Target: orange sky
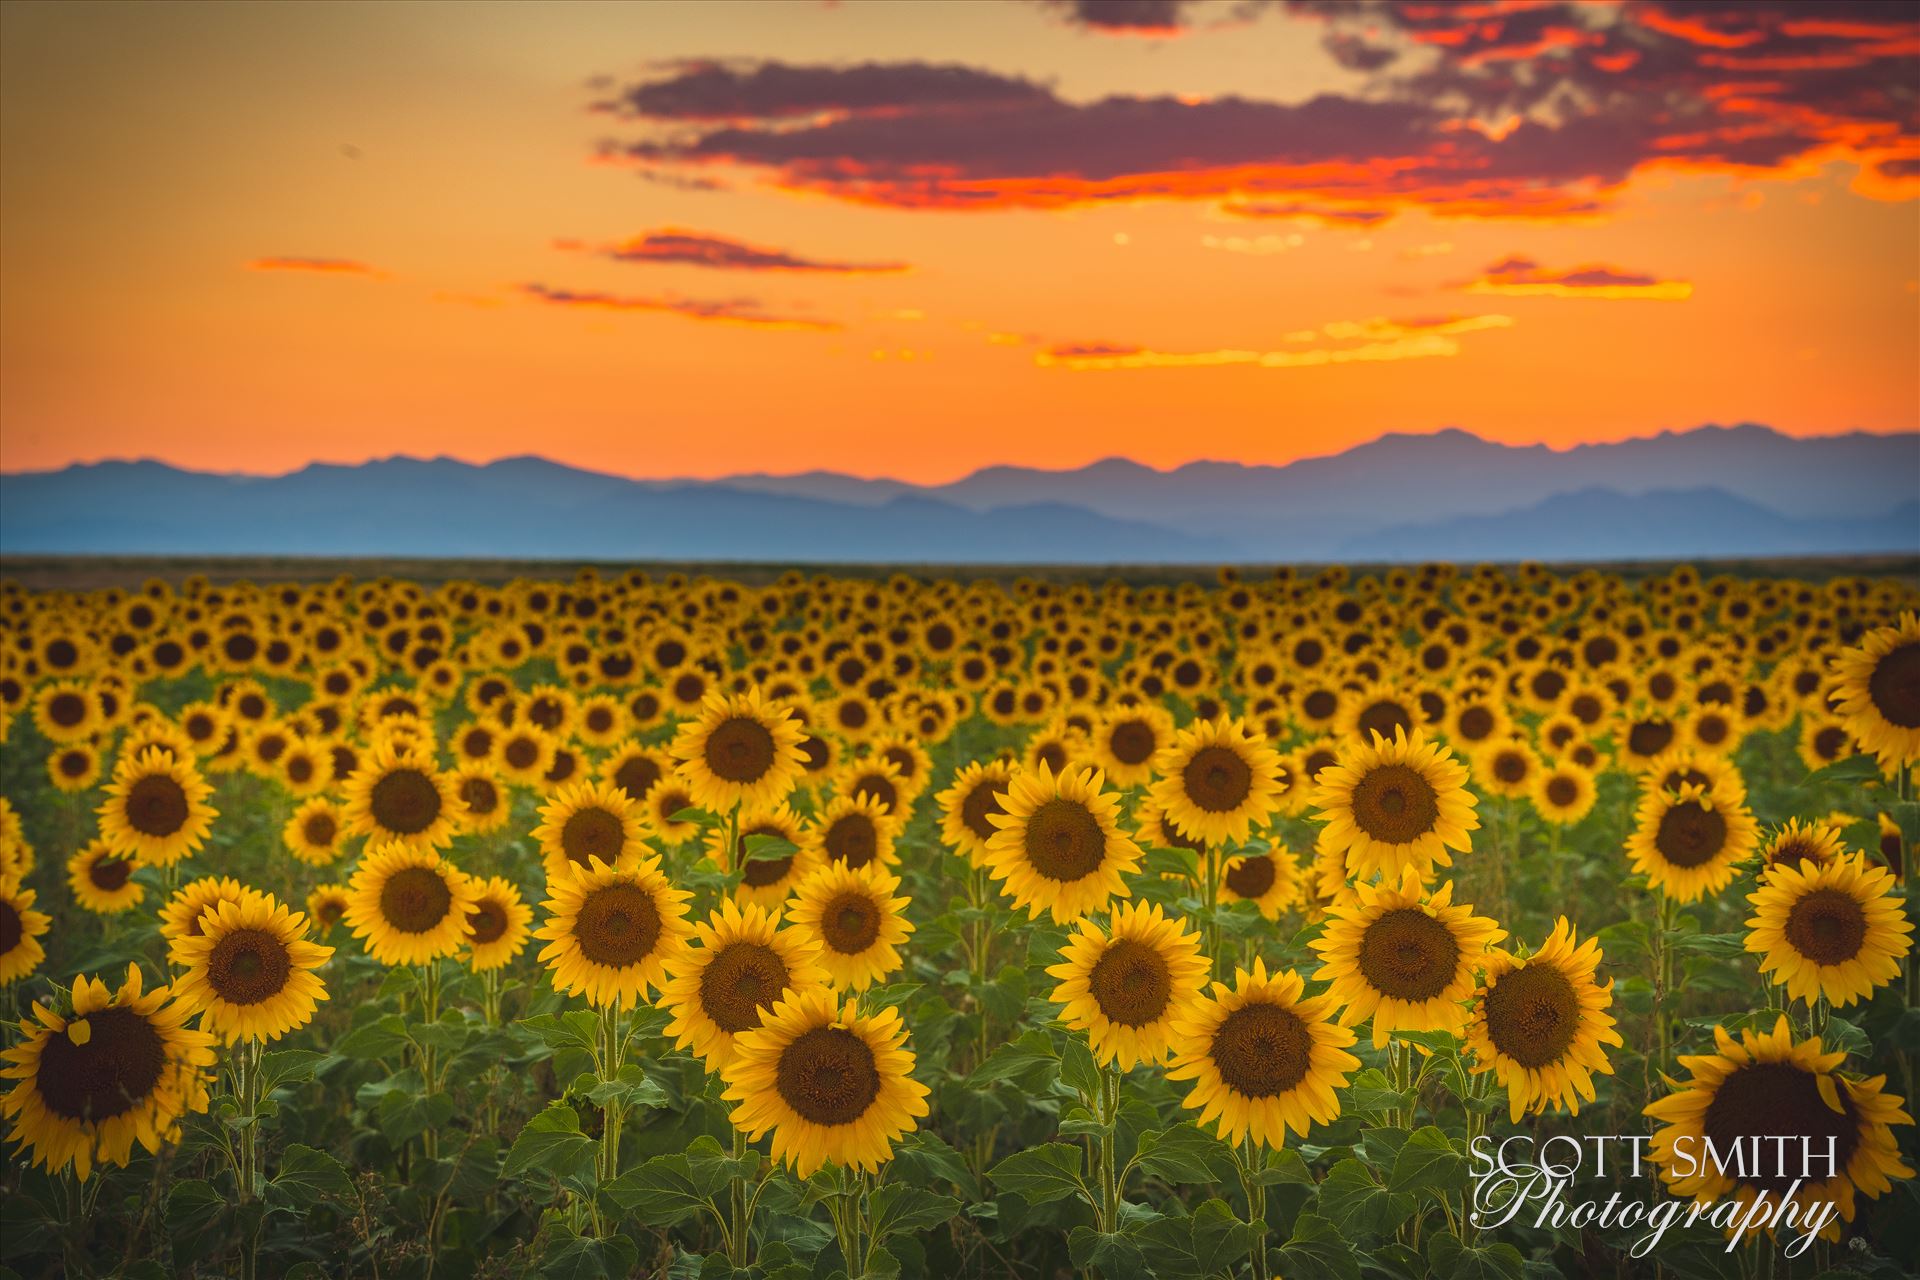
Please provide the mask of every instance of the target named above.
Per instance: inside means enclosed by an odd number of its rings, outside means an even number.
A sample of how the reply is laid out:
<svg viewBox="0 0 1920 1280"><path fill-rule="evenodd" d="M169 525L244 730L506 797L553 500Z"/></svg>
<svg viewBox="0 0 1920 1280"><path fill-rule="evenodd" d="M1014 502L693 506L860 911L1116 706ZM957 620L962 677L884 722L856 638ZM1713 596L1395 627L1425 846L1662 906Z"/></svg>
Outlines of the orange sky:
<svg viewBox="0 0 1920 1280"><path fill-rule="evenodd" d="M1910 200L1920 144L1882 86L1914 83L1920 23L1844 21L1833 3L1784 21L1725 5L1704 23L1680 0L1633 9L1479 2L1450 8L1272 6L1253 18L1167 2L1176 30L1114 32L1060 4L6 6L0 57L0 470L35 470L102 458L153 457L200 469L265 472L407 452L484 460L525 452L636 477L827 469L938 482L994 462L1067 467L1118 453L1161 467L1203 457L1275 463L1398 431L1460 426L1492 439L1562 445L1742 419L1804 434L1920 427L1920 225Z"/></svg>

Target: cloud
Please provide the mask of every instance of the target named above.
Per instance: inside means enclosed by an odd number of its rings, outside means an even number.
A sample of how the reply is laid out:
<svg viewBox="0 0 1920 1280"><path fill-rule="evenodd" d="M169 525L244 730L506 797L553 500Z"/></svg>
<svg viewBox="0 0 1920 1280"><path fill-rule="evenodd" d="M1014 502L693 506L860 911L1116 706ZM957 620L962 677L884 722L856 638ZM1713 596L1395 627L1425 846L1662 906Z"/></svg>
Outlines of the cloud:
<svg viewBox="0 0 1920 1280"><path fill-rule="evenodd" d="M617 295L601 292L559 289L538 283L527 283L516 286L521 295L549 305L623 312L645 312L671 314L694 320L771 329L824 331L843 328L839 323L814 318L771 315L762 310L758 301L750 298L722 299L692 299L673 296L653 297Z"/></svg>
<svg viewBox="0 0 1920 1280"><path fill-rule="evenodd" d="M371 279L386 279L386 273L364 262L346 259L293 256L271 256L254 259L246 264L248 270L267 272L294 272L327 275L354 276Z"/></svg>
<svg viewBox="0 0 1920 1280"><path fill-rule="evenodd" d="M1457 284L1467 292L1499 295L1572 297L1606 299L1684 300L1692 296L1692 283L1596 264L1560 271L1548 270L1533 260L1519 256L1511 256L1486 268L1480 277Z"/></svg>
<svg viewBox="0 0 1920 1280"><path fill-rule="evenodd" d="M694 122L760 122L801 118L839 118L978 109L1044 101L1052 94L1032 81L954 64L904 63L867 63L843 66L697 61L672 64L663 77L621 88L615 97L596 102L595 109L635 120Z"/></svg>
<svg viewBox="0 0 1920 1280"><path fill-rule="evenodd" d="M619 262L691 265L726 270L831 274L873 274L905 272L909 265L895 262L841 262L806 258L778 249L759 247L716 234L673 228L641 233L622 242L601 246L592 251L602 256ZM555 241L556 247L579 250L585 247L580 241Z"/></svg>
<svg viewBox="0 0 1920 1280"><path fill-rule="evenodd" d="M1107 371L1129 369L1248 367L1268 369L1297 369L1456 356L1462 348L1452 335L1479 330L1512 326L1512 318L1499 315L1430 317L1397 320L1375 317L1362 321L1330 321L1317 332L1309 330L1287 335L1288 342L1312 342L1322 335L1335 340L1365 339L1355 346L1317 346L1288 350L1219 349L1198 351L1163 351L1138 345L1107 342L1058 343L1041 348L1034 356L1035 365L1078 371Z"/></svg>
<svg viewBox="0 0 1920 1280"><path fill-rule="evenodd" d="M1088 31L1111 35L1142 36L1160 38L1178 36L1193 28L1201 14L1213 19L1210 25L1227 25L1249 20L1265 9L1278 7L1276 0L1100 0L1032 0L1037 4L1060 15L1065 22Z"/></svg>

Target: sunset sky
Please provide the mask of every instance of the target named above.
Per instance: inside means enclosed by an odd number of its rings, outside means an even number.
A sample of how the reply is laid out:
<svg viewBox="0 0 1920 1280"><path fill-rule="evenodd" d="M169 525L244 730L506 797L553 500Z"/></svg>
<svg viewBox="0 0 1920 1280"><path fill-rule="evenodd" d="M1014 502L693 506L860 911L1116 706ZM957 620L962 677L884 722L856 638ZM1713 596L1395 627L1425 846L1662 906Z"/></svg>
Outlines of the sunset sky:
<svg viewBox="0 0 1920 1280"><path fill-rule="evenodd" d="M0 469L22 472L105 458L152 457L199 469L263 473L405 453L482 460L525 453L650 478L825 469L939 482L995 462L1067 467L1118 454L1161 467L1201 458L1277 463L1397 432L1460 426L1490 439L1561 446L1715 422L1760 421L1799 435L1920 427L1920 36L1912 4L1199 3L848 3L5 6L0 42Z"/></svg>

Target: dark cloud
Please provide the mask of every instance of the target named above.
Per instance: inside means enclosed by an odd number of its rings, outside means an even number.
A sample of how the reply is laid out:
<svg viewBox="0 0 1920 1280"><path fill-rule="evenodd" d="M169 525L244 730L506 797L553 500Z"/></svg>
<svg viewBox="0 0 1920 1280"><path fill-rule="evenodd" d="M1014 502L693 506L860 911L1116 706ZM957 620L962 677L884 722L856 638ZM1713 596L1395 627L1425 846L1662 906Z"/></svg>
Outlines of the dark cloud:
<svg viewBox="0 0 1920 1280"><path fill-rule="evenodd" d="M669 295L658 297L618 295L595 291L579 291L557 288L538 283L526 283L516 287L523 296L548 305L609 311L671 314L694 320L774 329L835 330L843 327L837 323L813 318L775 315L765 312L757 300L749 298L721 299L689 299Z"/></svg>
<svg viewBox="0 0 1920 1280"><path fill-rule="evenodd" d="M1612 299L1683 300L1691 296L1693 286L1684 280L1666 279L1652 273L1626 270L1603 264L1590 264L1564 270L1549 269L1529 257L1513 255L1487 266L1476 279L1461 282L1457 286L1476 293Z"/></svg>
<svg viewBox="0 0 1920 1280"><path fill-rule="evenodd" d="M729 270L833 274L876 274L908 271L908 264L893 262L849 262L805 258L782 250L755 246L715 234L672 228L648 232L595 250L600 255L620 262L690 265Z"/></svg>
<svg viewBox="0 0 1920 1280"><path fill-rule="evenodd" d="M919 63L868 63L845 66L811 66L770 62L751 64L699 62L679 64L662 78L622 88L615 97L596 103L597 108L631 118L658 121L768 121L820 115L891 115L1014 105L1046 101L1051 93L1033 82L958 65Z"/></svg>

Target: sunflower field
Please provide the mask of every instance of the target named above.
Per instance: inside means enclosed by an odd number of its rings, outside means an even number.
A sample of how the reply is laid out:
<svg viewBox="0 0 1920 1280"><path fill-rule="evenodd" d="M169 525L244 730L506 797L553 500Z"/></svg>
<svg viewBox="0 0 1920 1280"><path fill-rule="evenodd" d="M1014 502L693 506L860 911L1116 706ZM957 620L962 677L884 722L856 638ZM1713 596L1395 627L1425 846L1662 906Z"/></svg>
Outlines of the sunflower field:
<svg viewBox="0 0 1920 1280"><path fill-rule="evenodd" d="M1796 579L1433 566L1384 571L1295 570L1168 585L788 574L766 583L592 569L554 580L171 583L67 593L0 584L0 1277L975 1277L1904 1277L1920 1271L1913 1095L1920 970L1911 944L1920 742L1920 596L1899 578Z"/></svg>

